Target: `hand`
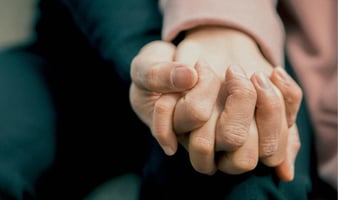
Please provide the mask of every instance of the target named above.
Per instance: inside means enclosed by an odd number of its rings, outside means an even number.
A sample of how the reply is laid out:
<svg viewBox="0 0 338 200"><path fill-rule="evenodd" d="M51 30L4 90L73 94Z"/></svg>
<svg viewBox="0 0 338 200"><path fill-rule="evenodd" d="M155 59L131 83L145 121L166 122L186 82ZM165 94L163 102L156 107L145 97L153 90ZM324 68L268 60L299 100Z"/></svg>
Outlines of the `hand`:
<svg viewBox="0 0 338 200"><path fill-rule="evenodd" d="M281 90L285 93L281 95L278 89L270 82L266 76L271 74L272 67L264 58L256 45L250 38L245 35L232 30L224 30L223 28L211 27L196 29L188 33L185 40L178 47L176 60L191 65L202 57L209 62L217 74L224 74L230 64L235 63L240 63L245 66L250 66L243 69L244 73L237 69L238 78L234 78L236 73L232 73L229 77L225 78L226 83L223 88L228 89L228 100L221 100L219 104L224 110L221 116L223 123L218 123L216 131L216 149L228 152L219 163L222 171L235 174L245 172L256 166L257 159L255 159L257 146L253 141L257 140L257 129L250 123L252 114L255 107L255 100L252 88L248 82L245 72L248 74L254 74L251 79L258 94L256 117L256 121L259 133L259 156L262 162L269 166L277 166L284 160L288 145L292 146L292 143L288 144L288 129L286 121L285 112L286 110L288 121L294 121L298 111L302 94L298 85L289 77L287 83L284 81L276 85L281 88L281 83L289 85L289 90ZM191 123L181 123L183 128L181 132L180 127L181 118L176 117L180 120L175 121L175 129L178 133L194 130L204 122L194 120L195 117L191 119ZM209 135L209 140L202 142L199 149L201 155L210 154L212 157L210 146L208 150L205 144L209 144L213 138ZM200 163L195 165L198 171L212 171L212 165L205 165L205 160L201 159ZM189 105L196 105L192 101L181 105L182 109L177 105L176 110L180 113L176 116L183 116L189 119L189 115L185 116L180 111L188 110ZM188 98L200 101L201 97L196 96ZM287 97L286 109L284 107L284 101L283 96ZM198 169L198 165L204 167L204 169ZM198 116L197 112L190 116ZM298 150L292 151L296 155ZM251 141L251 143L243 143L246 141ZM275 78L278 73L273 73ZM282 71L277 68L276 72ZM273 82L277 83L276 77ZM205 94L202 98L207 98ZM207 113L204 108L203 113ZM295 144L300 143L295 140ZM193 147L198 148L198 144ZM213 132L212 127L209 131ZM186 126L193 124L195 126ZM219 75L220 79L224 78ZM246 106L243 110L243 105ZM209 110L214 109L210 107Z"/></svg>
<svg viewBox="0 0 338 200"><path fill-rule="evenodd" d="M154 41L144 46L133 60L131 64L131 75L132 83L130 89L130 102L133 109L140 119L150 128L153 135L157 140L167 155L173 155L177 149L177 140L172 128L172 117L176 103L183 93L183 91L186 91L190 89L196 84L198 76L195 70L179 63L172 62L176 49L176 47L170 43L159 41Z"/></svg>
<svg viewBox="0 0 338 200"><path fill-rule="evenodd" d="M151 81L152 79L147 80L147 79L142 78L142 75L150 74L154 74L150 77L154 77L155 72L162 72L166 71L167 72L171 72L171 70L164 70L168 68L162 68L162 70L152 70L155 68L149 67L148 68L148 73L147 70L146 70L141 73L137 73L138 75L134 77L137 77L141 79L141 81L139 81L141 84L135 84L138 85L142 85L142 82L142 81L146 80L147 84L144 85L150 85L150 87L149 86L143 87L143 86L137 89L135 90L137 91L141 88L142 88L143 92L140 92L141 95L138 96L141 96L145 97L148 95L145 93L150 93L144 88L148 88L148 89L158 84L161 85L158 81ZM144 101L138 101L139 103L139 105L143 105L141 107L146 108L144 105L148 105L150 107L155 105L154 101L158 100L159 99L161 99L164 100L159 102L164 102L164 105L168 105L168 103L165 103L166 102L172 102L171 104L169 103L171 106L171 108L173 108L175 103L174 104L176 98L177 101L178 97L174 95L171 96L160 94L151 94L149 95L155 98L149 98L153 100L153 103L147 104L140 103L143 102ZM171 141L175 141L176 140L172 138L169 136L173 134L172 129L168 128L170 129L167 128L166 131L160 131L163 134L156 134L157 131L151 131L155 134L155 138L160 138L159 141L162 141L162 146L165 147L165 146L170 143L173 144L176 142L164 142L163 144L163 141L166 141L166 138L171 138ZM169 78L166 79L165 76L163 76L164 73L158 73L163 75L160 77L163 77L163 79L159 78L154 80L165 80L164 82L168 81L164 85L164 87L160 86L156 86L154 87L159 89L149 90L152 91L161 91L159 90L166 91L172 89L174 91L180 91L180 89L174 89L175 87L170 88L170 89L166 88L166 85L171 87L171 86L176 84L173 84L172 80ZM151 55L153 56L149 56L154 59L153 60L152 62L146 62L146 63L150 64L145 66L154 66L150 63L160 66L159 62L158 61L158 55L153 55L152 51L148 51L149 55ZM144 120L147 118L149 119L152 118L149 114L150 113L156 109L143 109L145 110L149 110L147 117L146 117L142 117L142 115L144 116L144 112L143 114L141 114L141 118L142 119L151 127L152 127L152 124L157 124L155 123L151 123L149 122L153 120ZM143 60L139 58L143 56L139 56L138 58L139 59L135 59L133 63L134 63L133 66L136 66L135 62L136 63L143 63L141 62L136 62ZM134 94L134 92L132 92L132 88L136 87L134 86L136 85L132 85L131 90L131 101L133 102L132 98L133 100L132 94ZM176 147L173 147L173 145L169 154L172 154ZM170 106L165 106L166 109L158 109L161 110L167 110L168 112ZM159 126L157 127L166 127L172 122L170 122L165 125ZM165 60L169 58L170 61L171 57L172 54L167 54L170 55L163 60ZM186 79L182 79L188 83L190 79L190 78ZM173 101L167 101L166 98L170 99ZM161 105L162 103L156 103L156 105ZM171 47L166 50L171 49L173 49ZM146 52L145 49L144 51L140 51L142 52ZM208 80L213 80L209 78L210 79L205 79ZM160 96L162 97L160 98L156 98ZM163 120L157 120L160 122ZM189 71L193 73L190 74L194 74L192 71ZM132 72L132 77L133 77L133 73ZM156 106L159 107L163 107L161 106ZM163 112L158 112L161 113L165 113ZM170 121L170 119L166 121ZM166 151L167 153L168 155L168 151ZM162 89L159 88L163 87L162 88ZM136 101L134 101L134 102L138 102ZM143 112L138 112L141 113L142 113ZM154 130L154 128L151 129ZM170 68L169 66L168 69ZM137 82L138 82L138 81L134 81ZM160 115L163 116L165 115Z"/></svg>

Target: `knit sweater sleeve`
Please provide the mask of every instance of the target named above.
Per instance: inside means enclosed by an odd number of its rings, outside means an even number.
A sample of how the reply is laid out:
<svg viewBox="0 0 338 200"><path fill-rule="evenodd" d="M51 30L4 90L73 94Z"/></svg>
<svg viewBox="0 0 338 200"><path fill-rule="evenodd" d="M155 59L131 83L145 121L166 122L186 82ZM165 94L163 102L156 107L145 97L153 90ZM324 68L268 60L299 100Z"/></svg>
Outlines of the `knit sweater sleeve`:
<svg viewBox="0 0 338 200"><path fill-rule="evenodd" d="M191 28L202 25L219 25L233 28L244 32L251 36L256 41L264 55L273 65L283 65L284 31L281 21L276 10L276 1L272 0L252 0L248 1L244 0L184 0L160 0L160 8L163 15L163 19L162 40L171 41L180 33Z"/></svg>

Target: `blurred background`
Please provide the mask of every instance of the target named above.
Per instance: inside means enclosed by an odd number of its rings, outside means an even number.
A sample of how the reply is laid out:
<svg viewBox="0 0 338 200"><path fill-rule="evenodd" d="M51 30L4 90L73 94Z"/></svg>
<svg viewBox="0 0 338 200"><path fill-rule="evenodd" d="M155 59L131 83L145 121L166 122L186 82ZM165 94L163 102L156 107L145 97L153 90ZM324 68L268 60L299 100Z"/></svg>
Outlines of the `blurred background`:
<svg viewBox="0 0 338 200"><path fill-rule="evenodd" d="M0 51L5 48L10 46L19 44L26 43L34 39L33 29L33 25L36 17L36 0L0 0Z"/></svg>
<svg viewBox="0 0 338 200"><path fill-rule="evenodd" d="M0 52L8 48L19 45L23 45L31 42L35 40L34 29L34 25L39 13L38 14L37 8L38 0L0 0ZM136 199L137 191L138 191L139 177L133 174L126 174L111 180L104 183L99 187L88 195L84 200L109 200L113 199L126 200L132 200Z"/></svg>

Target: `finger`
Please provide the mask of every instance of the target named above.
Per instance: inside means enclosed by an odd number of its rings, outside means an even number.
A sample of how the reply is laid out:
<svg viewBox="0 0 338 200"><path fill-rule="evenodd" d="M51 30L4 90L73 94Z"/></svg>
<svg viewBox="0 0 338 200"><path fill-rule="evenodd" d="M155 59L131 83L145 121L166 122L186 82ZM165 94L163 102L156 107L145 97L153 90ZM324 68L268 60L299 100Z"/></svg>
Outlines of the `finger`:
<svg viewBox="0 0 338 200"><path fill-rule="evenodd" d="M205 61L199 60L200 56L200 47L197 43L185 40L178 45L175 57L176 62L187 64L190 67L196 69L198 76L198 81L192 90L191 90L178 102L175 113L174 122L174 129L176 133L185 133L202 126L209 118L212 110L215 104L220 83L214 73Z"/></svg>
<svg viewBox="0 0 338 200"><path fill-rule="evenodd" d="M210 118L212 111L215 106L220 86L220 82L219 80L210 68L205 62L198 62L195 67L198 74L198 81L194 87L182 98L178 102L175 109L174 118L174 129L177 134L189 132L197 128L202 126Z"/></svg>
<svg viewBox="0 0 338 200"><path fill-rule="evenodd" d="M279 91L272 83L265 74L261 73L254 73L251 79L254 85L257 92L257 99L256 112L255 116L259 134L259 154L262 159L263 163L269 166L276 166L281 163L284 158L286 154L286 147L288 134L284 103L283 99Z"/></svg>
<svg viewBox="0 0 338 200"><path fill-rule="evenodd" d="M256 167L259 159L258 154L258 137L257 128L255 123L253 119L248 133L247 141L245 139L245 143L235 151L231 152L227 152L220 155L217 165L217 168L221 171L225 173L232 174L239 174L250 171Z"/></svg>
<svg viewBox="0 0 338 200"><path fill-rule="evenodd" d="M231 66L227 71L224 84L223 85L227 94L225 99L220 102L225 102L224 109L220 116L217 124L216 133L216 151L233 151L243 145L247 139L248 135L249 128L254 116L254 112L256 104L256 92L251 82L247 77L244 71L240 67L236 66Z"/></svg>
<svg viewBox="0 0 338 200"><path fill-rule="evenodd" d="M287 154L285 159L280 165L276 167L276 172L278 176L281 180L288 181L292 181L294 177L294 169L296 157L299 151L301 145L299 137L299 133L296 124L294 124L289 130L288 144L287 149Z"/></svg>
<svg viewBox="0 0 338 200"><path fill-rule="evenodd" d="M189 154L191 163L194 169L200 173L212 175L216 172L216 166L214 158L214 151L215 153L214 146L215 138L214 133L215 129L214 128L214 124L216 121L218 115L216 111L215 111L208 122L207 122L201 127L195 130L190 133L189 144Z"/></svg>
<svg viewBox="0 0 338 200"><path fill-rule="evenodd" d="M132 60L131 67L131 77L133 81L138 87L148 90L160 93L179 92L183 91L192 87L197 81L197 75L196 71L192 68L190 68L186 65L175 62L173 62L175 50L175 46L169 43L157 41L150 43L141 49L138 55Z"/></svg>
<svg viewBox="0 0 338 200"><path fill-rule="evenodd" d="M153 122L151 128L153 136L154 136L164 151L167 155L174 155L177 150L177 139L172 127L172 121L174 110L176 103L180 97L180 95L170 94L164 94L157 100L154 106L153 118Z"/></svg>
<svg viewBox="0 0 338 200"><path fill-rule="evenodd" d="M133 82L130 87L129 94L129 100L133 110L141 120L143 122L149 127L151 127L152 123L153 108L156 100L160 97L160 94L155 94L144 90L140 90Z"/></svg>
<svg viewBox="0 0 338 200"><path fill-rule="evenodd" d="M256 119L256 121L259 133L260 153L260 157L267 157L273 155L278 149L278 143L282 126L282 117L283 107L281 99L278 95L271 82L265 74L261 73L254 73L251 79L254 85L257 92Z"/></svg>
<svg viewBox="0 0 338 200"><path fill-rule="evenodd" d="M273 71L271 75L271 79L272 81L277 87L281 92L284 98L285 104L288 127L291 127L295 122L296 118L301 102L303 94L301 89L297 83L292 79L282 67L276 67Z"/></svg>
<svg viewBox="0 0 338 200"><path fill-rule="evenodd" d="M137 115L151 130L152 134L167 155L172 155L176 152L177 148L177 142L176 137L173 131L172 124L173 113L175 105L180 95L174 93L170 94L161 95L152 95L153 93L143 90L141 90L132 83L130 89L130 99L131 105L133 109Z"/></svg>

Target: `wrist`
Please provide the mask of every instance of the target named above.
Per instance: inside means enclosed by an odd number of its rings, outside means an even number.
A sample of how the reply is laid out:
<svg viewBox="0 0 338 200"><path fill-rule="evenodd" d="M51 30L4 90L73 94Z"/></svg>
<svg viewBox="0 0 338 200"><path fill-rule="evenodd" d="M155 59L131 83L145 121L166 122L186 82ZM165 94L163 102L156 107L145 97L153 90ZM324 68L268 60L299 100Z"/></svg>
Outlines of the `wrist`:
<svg viewBox="0 0 338 200"><path fill-rule="evenodd" d="M209 63L215 66L217 73L222 73L227 69L224 69L224 65L240 65L246 68L246 66L250 66L246 71L250 77L253 72L258 71L262 71L270 75L272 69L271 65L265 58L260 50L259 46L254 39L247 34L241 31L227 27L217 26L201 26L188 30L186 33L184 41L189 41L197 43L202 47L202 52L212 52L213 56L222 56L227 63L222 63L223 66L216 66L220 63ZM218 68L223 68L222 70Z"/></svg>

